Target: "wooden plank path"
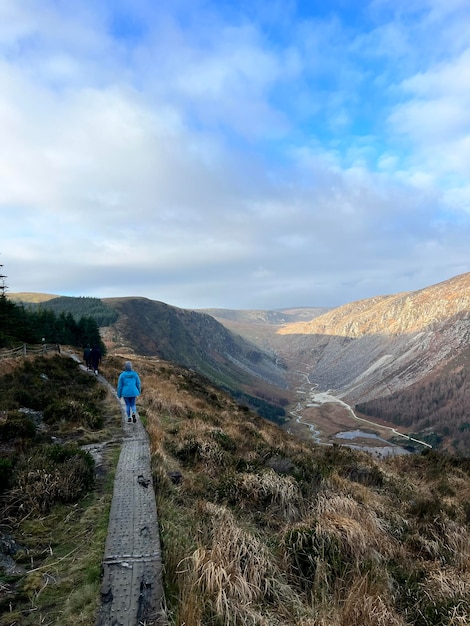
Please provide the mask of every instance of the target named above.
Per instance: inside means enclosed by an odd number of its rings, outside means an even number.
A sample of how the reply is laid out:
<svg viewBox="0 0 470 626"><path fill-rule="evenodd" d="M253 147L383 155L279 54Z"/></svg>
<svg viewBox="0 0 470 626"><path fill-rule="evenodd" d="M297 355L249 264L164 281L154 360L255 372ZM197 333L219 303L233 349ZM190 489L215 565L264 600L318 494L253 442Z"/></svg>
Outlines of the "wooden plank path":
<svg viewBox="0 0 470 626"><path fill-rule="evenodd" d="M156 503L151 474L149 436L137 416L137 423L128 423L123 400L121 406L124 436L115 478L113 496L109 519L108 531L103 564L103 577L101 591L101 606L98 613L97 626L162 626L166 624L162 578L162 567ZM100 375L100 380L109 385Z"/></svg>

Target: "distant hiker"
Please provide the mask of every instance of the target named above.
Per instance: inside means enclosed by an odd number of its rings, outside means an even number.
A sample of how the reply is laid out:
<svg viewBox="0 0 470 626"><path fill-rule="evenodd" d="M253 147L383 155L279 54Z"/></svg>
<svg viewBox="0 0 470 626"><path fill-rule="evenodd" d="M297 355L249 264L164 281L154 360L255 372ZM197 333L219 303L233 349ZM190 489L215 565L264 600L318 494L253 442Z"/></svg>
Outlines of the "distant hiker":
<svg viewBox="0 0 470 626"><path fill-rule="evenodd" d="M124 365L124 370L120 375L118 380L117 393L118 398L124 398L126 406L127 421L136 423L136 397L141 394L141 382L138 374L133 370L131 361L126 361Z"/></svg>
<svg viewBox="0 0 470 626"><path fill-rule="evenodd" d="M99 371L99 365L101 361L102 355L98 345L95 344L91 350L90 359L91 357L91 364L95 375L98 375Z"/></svg>
<svg viewBox="0 0 470 626"><path fill-rule="evenodd" d="M91 349L89 345L87 345L87 346L84 350L83 356L87 369L87 370L91 370L92 366L91 355Z"/></svg>

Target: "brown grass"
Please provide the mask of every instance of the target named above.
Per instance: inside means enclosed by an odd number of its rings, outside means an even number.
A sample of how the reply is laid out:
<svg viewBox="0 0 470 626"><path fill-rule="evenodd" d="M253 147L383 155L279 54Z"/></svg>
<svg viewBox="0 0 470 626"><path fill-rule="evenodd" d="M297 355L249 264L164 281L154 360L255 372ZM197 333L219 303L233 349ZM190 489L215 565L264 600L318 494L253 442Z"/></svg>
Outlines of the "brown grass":
<svg viewBox="0 0 470 626"><path fill-rule="evenodd" d="M366 454L340 448L318 447L285 434L282 430L237 407L232 400L192 373L159 360L132 358L142 376L144 392L139 401L139 411L145 418L151 441L164 560L166 594L171 626L412 626L462 626L470 595L468 500L470 487L466 469L457 465L440 465L431 458L416 456L378 461ZM174 484L168 474L180 471L181 481ZM116 361L116 380L123 360Z"/></svg>

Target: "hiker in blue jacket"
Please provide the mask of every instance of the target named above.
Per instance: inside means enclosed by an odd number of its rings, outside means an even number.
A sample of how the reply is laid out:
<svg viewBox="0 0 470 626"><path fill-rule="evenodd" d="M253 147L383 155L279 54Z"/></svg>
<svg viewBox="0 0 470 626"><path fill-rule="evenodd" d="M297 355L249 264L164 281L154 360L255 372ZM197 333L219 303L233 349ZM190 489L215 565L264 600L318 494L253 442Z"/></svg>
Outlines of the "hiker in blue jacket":
<svg viewBox="0 0 470 626"><path fill-rule="evenodd" d="M118 380L117 393L118 398L124 398L126 406L127 421L136 423L136 397L141 394L141 382L138 374L133 370L131 361L126 361L124 365L124 370L120 375Z"/></svg>

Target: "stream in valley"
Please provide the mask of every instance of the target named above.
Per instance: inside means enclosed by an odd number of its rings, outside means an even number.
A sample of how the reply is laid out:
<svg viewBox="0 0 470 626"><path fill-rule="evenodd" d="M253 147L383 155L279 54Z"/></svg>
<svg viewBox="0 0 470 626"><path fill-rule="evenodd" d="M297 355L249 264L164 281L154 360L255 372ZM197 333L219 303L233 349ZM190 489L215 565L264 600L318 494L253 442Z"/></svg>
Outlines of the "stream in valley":
<svg viewBox="0 0 470 626"><path fill-rule="evenodd" d="M308 428L312 438L317 444L332 445L333 440L337 443L356 449L370 452L380 457L404 454L409 454L409 451L401 446L392 443L385 438L380 436L377 432L389 431L392 437L401 437L406 441L413 441L430 448L430 445L399 432L395 428L379 425L369 420L357 416L352 408L345 402L333 394L332 390L324 391L318 391L317 385L312 385L307 374L302 374L305 380L304 384L297 390L299 399L295 407L290 413L291 417L298 423ZM339 431L331 437L326 438L318 427L310 420L305 419L304 413L308 408L319 407L324 404L340 404L359 425L363 425L369 429L368 431L357 428Z"/></svg>

